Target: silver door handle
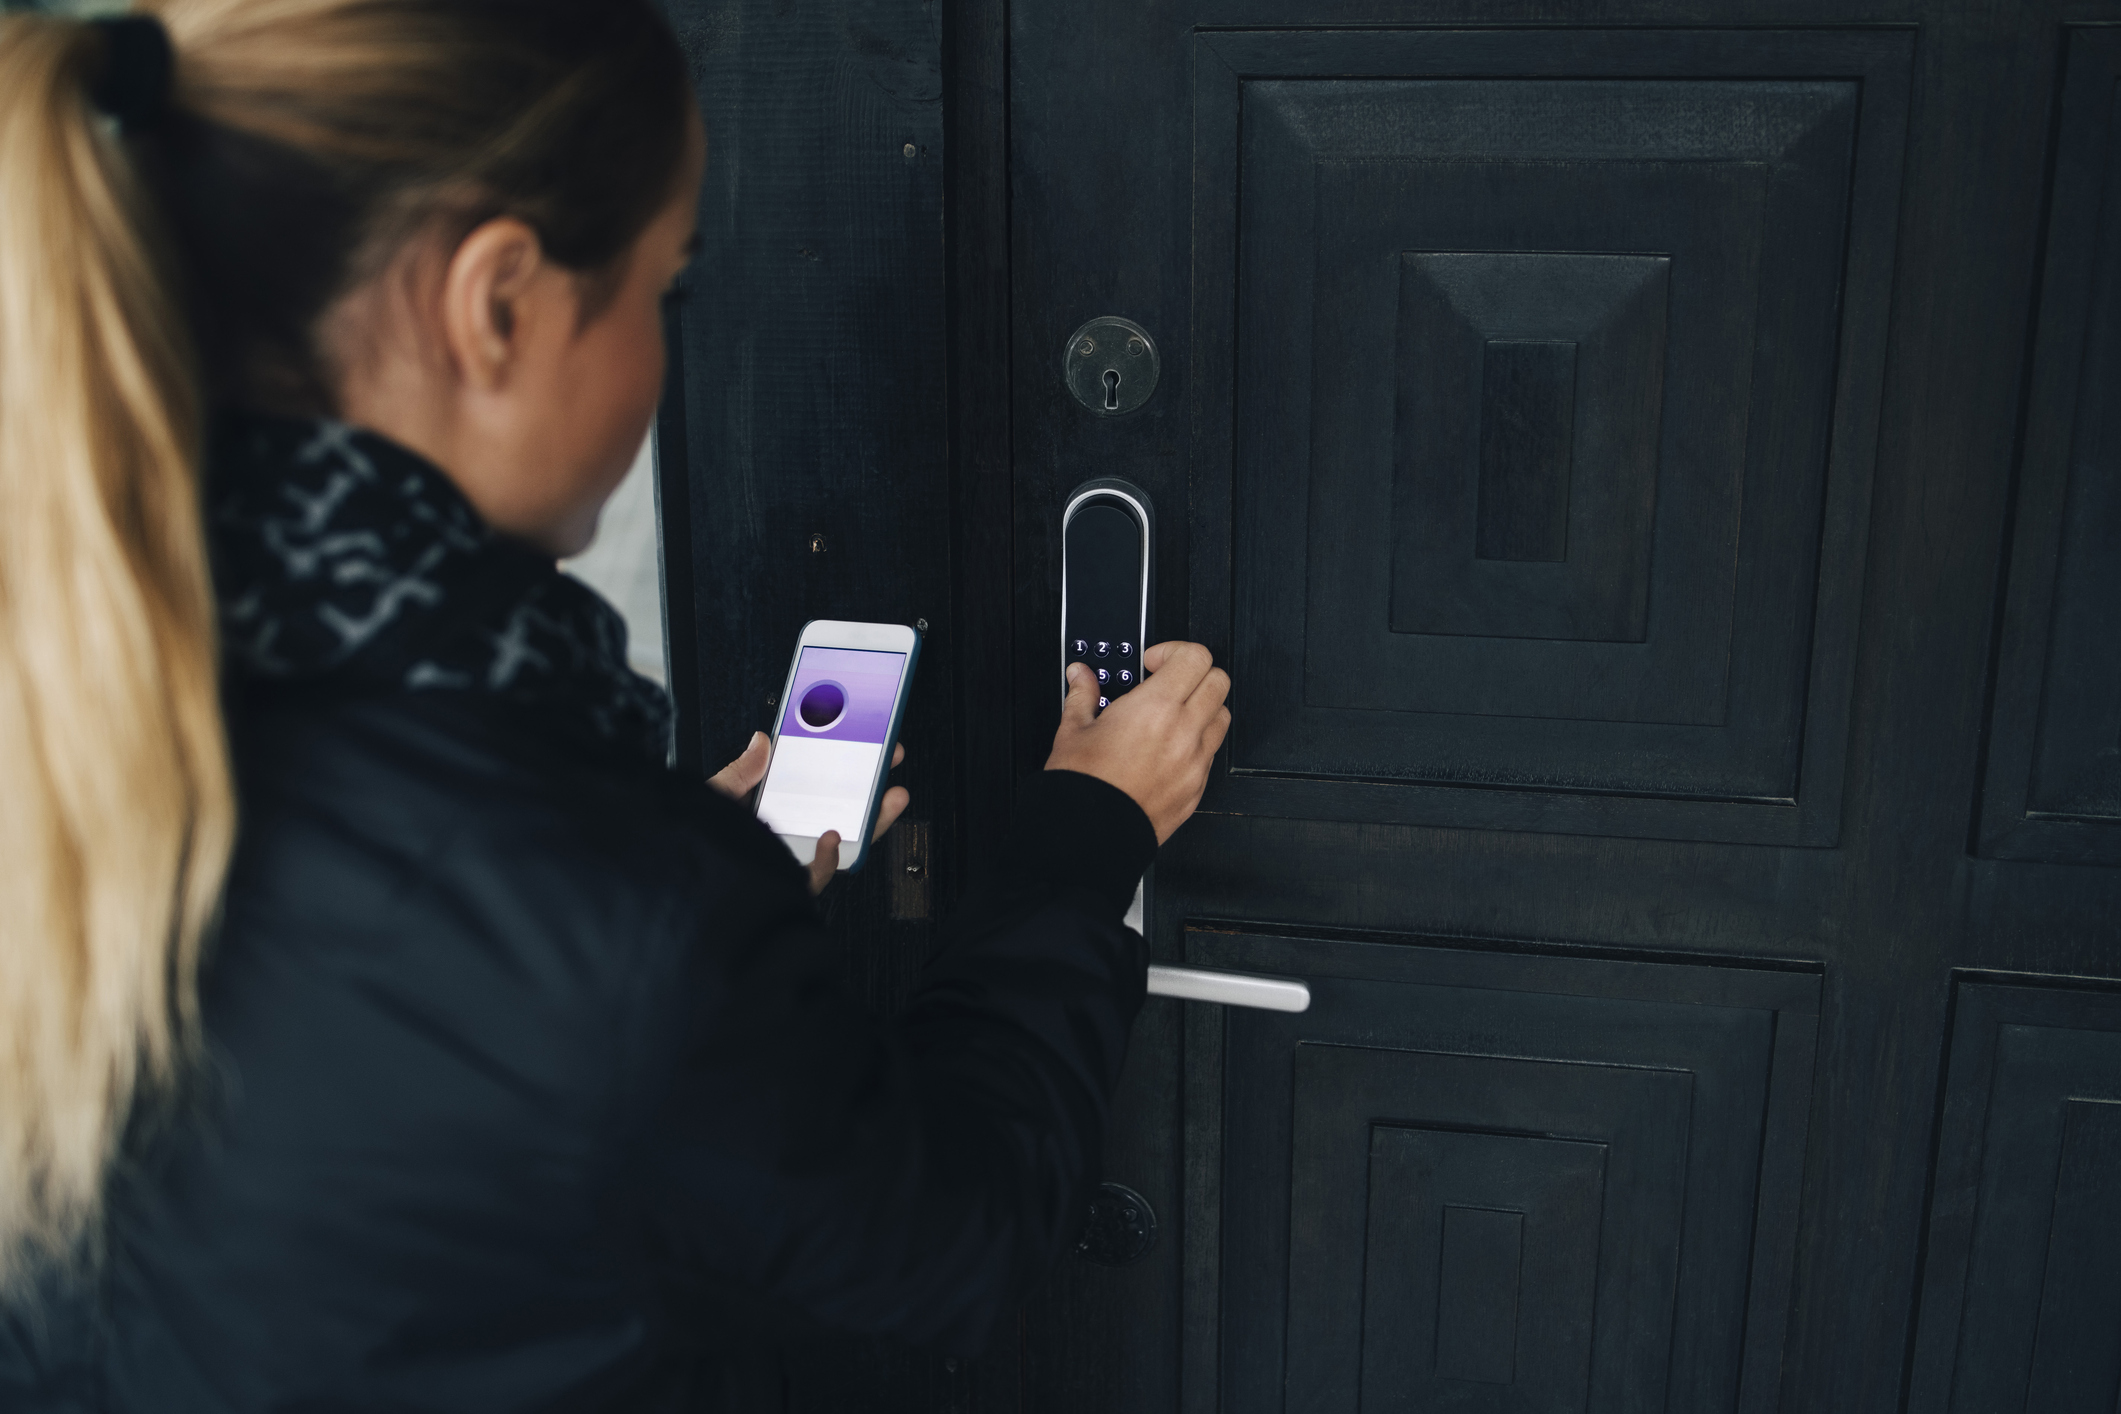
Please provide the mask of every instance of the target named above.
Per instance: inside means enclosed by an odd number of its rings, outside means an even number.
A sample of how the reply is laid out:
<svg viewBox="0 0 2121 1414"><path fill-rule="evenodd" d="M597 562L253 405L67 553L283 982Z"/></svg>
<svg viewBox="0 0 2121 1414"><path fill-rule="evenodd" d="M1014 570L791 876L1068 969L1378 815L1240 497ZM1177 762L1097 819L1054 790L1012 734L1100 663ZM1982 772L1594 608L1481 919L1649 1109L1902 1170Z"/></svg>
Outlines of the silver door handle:
<svg viewBox="0 0 2121 1414"><path fill-rule="evenodd" d="M1305 1012L1310 1004L1310 990L1304 982L1294 979L1151 964L1148 970L1148 994L1219 1004L1293 1013Z"/></svg>

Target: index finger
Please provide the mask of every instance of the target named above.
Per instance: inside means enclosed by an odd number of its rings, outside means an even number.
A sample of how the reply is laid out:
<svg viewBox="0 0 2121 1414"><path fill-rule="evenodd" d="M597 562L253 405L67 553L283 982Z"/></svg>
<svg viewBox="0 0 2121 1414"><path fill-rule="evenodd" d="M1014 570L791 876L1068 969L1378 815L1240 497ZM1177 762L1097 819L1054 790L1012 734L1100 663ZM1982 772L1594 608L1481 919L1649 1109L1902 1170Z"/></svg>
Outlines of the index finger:
<svg viewBox="0 0 2121 1414"><path fill-rule="evenodd" d="M1213 666L1213 655L1201 644L1184 641L1167 641L1150 647L1143 653L1143 666L1152 676L1142 684L1142 690L1161 688L1182 701L1191 696Z"/></svg>

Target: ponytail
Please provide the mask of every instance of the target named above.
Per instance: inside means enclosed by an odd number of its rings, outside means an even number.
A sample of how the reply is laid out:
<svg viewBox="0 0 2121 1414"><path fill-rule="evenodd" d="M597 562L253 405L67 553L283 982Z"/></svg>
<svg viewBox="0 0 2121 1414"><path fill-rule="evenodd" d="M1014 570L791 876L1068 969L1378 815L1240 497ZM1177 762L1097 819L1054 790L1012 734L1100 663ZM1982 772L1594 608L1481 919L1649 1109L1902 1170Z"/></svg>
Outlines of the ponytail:
<svg viewBox="0 0 2121 1414"><path fill-rule="evenodd" d="M147 196L119 139L86 98L104 62L104 33L71 20L19 14L0 20L0 1297L19 1290L37 1264L96 1250L104 1179L136 1099L168 1089L196 1045L198 960L232 847L235 811L219 712L213 603L199 507L200 398L189 340Z"/></svg>
<svg viewBox="0 0 2121 1414"><path fill-rule="evenodd" d="M236 814L217 692L215 614L199 506L204 403L330 416L334 382L313 336L330 303L376 272L415 231L509 215L529 223L558 264L599 279L613 272L679 180L692 107L683 51L650 0L138 0L154 18L116 29L30 14L0 18L0 1305L50 1260L98 1256L103 1183L140 1100L168 1095L199 1046L199 956L229 861ZM121 139L89 98L109 108L153 119L138 137Z"/></svg>

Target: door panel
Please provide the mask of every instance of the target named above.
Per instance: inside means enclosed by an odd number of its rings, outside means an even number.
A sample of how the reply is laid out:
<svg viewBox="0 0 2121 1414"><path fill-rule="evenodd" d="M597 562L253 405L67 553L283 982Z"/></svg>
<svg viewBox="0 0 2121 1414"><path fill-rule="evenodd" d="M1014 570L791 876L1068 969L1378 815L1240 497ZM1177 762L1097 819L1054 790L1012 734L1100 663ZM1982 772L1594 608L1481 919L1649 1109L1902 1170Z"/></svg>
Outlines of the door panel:
<svg viewBox="0 0 2121 1414"><path fill-rule="evenodd" d="M2121 994L1969 982L1959 987L1910 1411L2038 1410L2043 1414L2110 1414L2121 1395Z"/></svg>
<svg viewBox="0 0 2121 1414"><path fill-rule="evenodd" d="M1201 632L1226 631L1245 708L1209 807L1246 813L1824 844L1835 838L1852 644L1839 629L1860 581L1909 48L1904 35L1207 34L1196 39L1197 332L1204 427L1233 426L1226 449L1204 449L1195 515L1228 516L1228 559L1195 542L1193 603Z"/></svg>
<svg viewBox="0 0 2121 1414"><path fill-rule="evenodd" d="M1195 930L1187 934L1189 961L1307 977L1314 1003L1306 1014L1208 1013L1188 1036L1215 1099L1189 1113L1188 1282L1219 1320L1194 1324L1188 1387L1232 1410L1289 1410L1604 1410L1733 1408L1744 1376L1758 1398L1772 1390L1791 1251L1786 1215L1794 1208L1818 997L1816 973Z"/></svg>
<svg viewBox="0 0 2121 1414"><path fill-rule="evenodd" d="M2121 141L2117 141L2117 78L2121 78L2121 34L2107 27L2080 27L2070 35L2034 386L2020 494L2020 519L1995 707L1996 720L1984 814L1984 846L1995 856L2013 859L2121 863L2121 652L2121 483L2121 226Z"/></svg>
<svg viewBox="0 0 2121 1414"><path fill-rule="evenodd" d="M2111 234L2115 1L1909 0L1829 5L1813 0L1011 0L1009 53L1016 750L1030 767L1049 743L1057 506L1086 475L1126 475L1159 500L1160 626L1206 642L1232 670L1234 727L1199 816L1165 847L1149 887L1147 937L1158 958L1305 976L1319 1001L1307 1016L1269 1019L1153 1001L1137 1030L1105 1162L1167 1220L1161 1244L1133 1268L1065 1271L1027 1321L1026 1406L1055 1411L1394 1409L1894 1410L1904 1402L1917 1319L1948 1392L1960 1325L1917 1304L1947 1227L1971 1200L1931 1171L1961 973L2121 976L2121 870L2099 753L2121 741L2121 678L2100 634L2113 603L2106 424ZM2100 1197L2111 1090L2044 1097L2055 1172L2018 1183L2039 1213L1990 1242L2014 1283L2060 1281L2102 1322ZM1083 319L1111 312L1156 333L1164 381L1138 414L1096 418L1060 388L1062 341ZM1964 1358L2020 1372L1981 1390L2064 1401L2103 1379L2103 1348L2032 1291L2029 1343ZM2045 1329L2093 1363L2043 1365Z"/></svg>
<svg viewBox="0 0 2121 1414"><path fill-rule="evenodd" d="M2121 977L2121 688L2115 640L2116 106L2118 0L861 0L672 0L711 130L706 236L662 421L670 619L688 765L725 759L761 711L793 628L809 615L929 618L932 634L907 770L934 828L937 909L1001 847L1011 777L1041 764L1052 739L1059 498L1089 475L1125 475L1160 502L1158 620L1236 667L1236 732L1202 814L1162 852L1145 929L1155 955L1312 976L1322 1008L1275 1031L1193 1004L1151 1001L1137 1028L1104 1159L1163 1219L1157 1247L1124 1269L1069 1259L984 1362L806 1340L781 1353L731 1328L730 1409L1152 1411L1319 1407L1595 1408L1623 1396L1669 1410L1896 1410L1961 1408L2112 1409L2119 1372L2112 997L2088 979ZM827 895L853 978L882 1006L904 993L936 940L877 873ZM1157 395L1129 417L1094 417L1060 387L1063 340L1108 312L1143 322L1164 354ZM1753 1152L1757 1179L1693 1187ZM1613 1297L1609 1273L1639 1258L1651 1274ZM1668 1201L1681 1112L1683 1203Z"/></svg>

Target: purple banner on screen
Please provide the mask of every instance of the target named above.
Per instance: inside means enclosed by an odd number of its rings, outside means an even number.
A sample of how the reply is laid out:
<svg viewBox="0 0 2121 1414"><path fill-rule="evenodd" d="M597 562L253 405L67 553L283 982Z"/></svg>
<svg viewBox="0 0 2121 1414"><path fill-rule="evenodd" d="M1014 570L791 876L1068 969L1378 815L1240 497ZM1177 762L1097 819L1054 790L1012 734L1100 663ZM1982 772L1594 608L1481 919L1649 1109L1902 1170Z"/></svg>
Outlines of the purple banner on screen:
<svg viewBox="0 0 2121 1414"><path fill-rule="evenodd" d="M893 706L907 657L903 653L810 646L803 649L781 723L781 735L787 739L836 740L883 744L889 731Z"/></svg>

